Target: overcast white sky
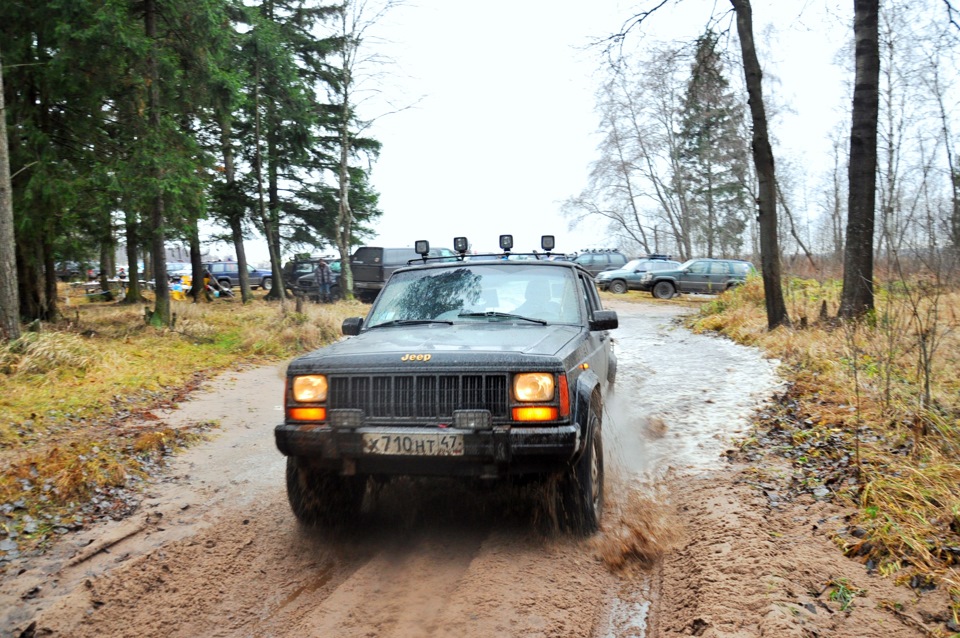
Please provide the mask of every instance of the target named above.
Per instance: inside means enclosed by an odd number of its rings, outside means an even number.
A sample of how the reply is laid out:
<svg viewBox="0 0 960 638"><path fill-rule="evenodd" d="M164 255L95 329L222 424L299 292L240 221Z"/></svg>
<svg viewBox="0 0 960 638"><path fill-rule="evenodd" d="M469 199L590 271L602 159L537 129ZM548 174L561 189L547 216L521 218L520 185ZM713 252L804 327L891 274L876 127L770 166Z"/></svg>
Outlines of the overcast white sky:
<svg viewBox="0 0 960 638"><path fill-rule="evenodd" d="M579 193L586 184L590 162L596 157L598 116L594 111L600 53L586 44L616 31L643 4L612 0L490 0L478 4L441 0L411 0L378 23L374 34L389 41L373 43L394 60L387 79L377 81L377 89L412 108L377 119L371 134L383 143L383 151L371 174L383 212L373 244L405 247L426 238L435 246L451 246L453 236L466 235L477 249L495 249L499 234L513 233L517 250L539 248L540 234L556 234L558 250L570 251L610 245L599 222L571 229L559 210L564 200ZM847 7L826 14L827 0L754 0L755 31L767 75L778 78L774 88L780 101L789 104L794 113L770 124L783 145L775 149L816 165L827 159L829 134L846 112L844 77L832 60L852 28ZM644 36L660 41L698 36L712 12L729 10L728 0L676 0L648 19L642 31L631 35L630 46ZM253 247L252 261L264 259ZM776 32L764 31L773 22Z"/></svg>
<svg viewBox="0 0 960 638"><path fill-rule="evenodd" d="M562 202L585 187L590 163L596 157L598 117L594 109L600 50L585 46L594 39L617 31L638 5L614 0L489 0L481 3L417 0L386 18L378 31L392 42L387 50L396 63L393 81L405 91L409 103L422 96L416 107L378 120L372 134L383 143L383 152L371 175L384 211L376 241L385 245L410 245L420 237L448 247L456 235L466 235L476 248L495 248L500 233L513 233L518 250L538 248L540 234L556 234L561 251L610 245L601 224L583 224L572 231L560 211ZM754 1L755 29L760 40L766 24L777 20L775 59L763 60L782 79L777 89L797 112L788 131L777 131L787 143L804 145L814 153L835 125L834 98L843 94L842 79L830 62L842 41L825 42L823 19L842 27L843 16L822 14L823 2ZM724 12L730 8L727 1L684 0L659 11L647 21L643 31L656 40L697 37L715 5ZM631 39L634 45L642 36L638 31Z"/></svg>

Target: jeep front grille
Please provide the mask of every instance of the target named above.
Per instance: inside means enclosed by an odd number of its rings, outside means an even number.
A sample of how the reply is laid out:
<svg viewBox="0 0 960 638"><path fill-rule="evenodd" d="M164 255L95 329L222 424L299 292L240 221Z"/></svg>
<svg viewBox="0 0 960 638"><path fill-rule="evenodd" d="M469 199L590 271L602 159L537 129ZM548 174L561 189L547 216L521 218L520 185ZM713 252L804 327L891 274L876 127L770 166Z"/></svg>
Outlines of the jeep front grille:
<svg viewBox="0 0 960 638"><path fill-rule="evenodd" d="M494 419L507 417L509 404L508 375L499 374L442 375L377 375L331 376L328 403L329 409L361 409L368 420L388 419L403 422L452 420L454 410L489 410Z"/></svg>

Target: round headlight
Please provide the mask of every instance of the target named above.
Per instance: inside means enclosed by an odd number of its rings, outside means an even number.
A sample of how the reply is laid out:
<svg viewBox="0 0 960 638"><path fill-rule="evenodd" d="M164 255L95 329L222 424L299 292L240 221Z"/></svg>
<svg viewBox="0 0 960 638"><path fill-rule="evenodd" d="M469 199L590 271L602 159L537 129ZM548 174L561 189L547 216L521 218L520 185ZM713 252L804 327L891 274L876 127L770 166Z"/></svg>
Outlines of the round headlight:
<svg viewBox="0 0 960 638"><path fill-rule="evenodd" d="M517 374L514 378L514 394L518 401L527 402L540 402L549 401L554 398L555 382L553 373L523 373Z"/></svg>
<svg viewBox="0 0 960 638"><path fill-rule="evenodd" d="M293 398L299 402L321 402L326 401L328 388L328 384L325 375L306 375L294 377L293 382Z"/></svg>

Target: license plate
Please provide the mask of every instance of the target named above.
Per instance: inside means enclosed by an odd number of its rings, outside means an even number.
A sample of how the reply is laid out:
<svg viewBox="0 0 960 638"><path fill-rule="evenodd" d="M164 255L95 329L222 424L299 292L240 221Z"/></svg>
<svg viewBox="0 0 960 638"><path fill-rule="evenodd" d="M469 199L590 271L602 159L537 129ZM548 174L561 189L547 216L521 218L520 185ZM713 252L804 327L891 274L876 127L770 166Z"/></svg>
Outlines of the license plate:
<svg viewBox="0 0 960 638"><path fill-rule="evenodd" d="M432 433L417 434L401 433L363 433L363 450L365 454L388 455L443 456L458 456L463 455L463 436L458 434Z"/></svg>

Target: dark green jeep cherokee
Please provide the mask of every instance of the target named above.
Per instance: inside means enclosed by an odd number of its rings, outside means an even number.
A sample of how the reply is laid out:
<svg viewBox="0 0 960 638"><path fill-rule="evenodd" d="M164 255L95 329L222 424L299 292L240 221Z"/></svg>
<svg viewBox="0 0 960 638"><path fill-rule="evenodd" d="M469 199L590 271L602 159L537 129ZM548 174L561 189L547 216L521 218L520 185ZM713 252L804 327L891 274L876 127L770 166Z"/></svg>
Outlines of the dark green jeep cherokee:
<svg viewBox="0 0 960 638"><path fill-rule="evenodd" d="M277 447L287 458L287 492L294 514L305 524L335 525L359 514L369 478L384 479L394 475L455 476L497 479L520 475L559 479L558 502L561 521L580 534L597 530L603 503L603 451L601 429L604 393L613 383L617 369L609 330L618 327L617 313L603 309L590 274L575 263L549 260L465 260L466 239L456 238L460 258L454 262L425 259L394 273L366 316L344 320L343 333L351 337L293 360L287 371L284 422L275 429ZM502 257L509 257L510 236L501 237ZM543 238L547 258L553 246L552 237ZM427 242L417 242L420 254L428 255Z"/></svg>

